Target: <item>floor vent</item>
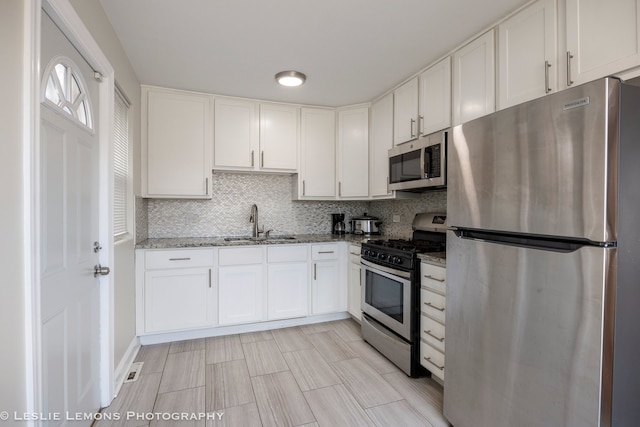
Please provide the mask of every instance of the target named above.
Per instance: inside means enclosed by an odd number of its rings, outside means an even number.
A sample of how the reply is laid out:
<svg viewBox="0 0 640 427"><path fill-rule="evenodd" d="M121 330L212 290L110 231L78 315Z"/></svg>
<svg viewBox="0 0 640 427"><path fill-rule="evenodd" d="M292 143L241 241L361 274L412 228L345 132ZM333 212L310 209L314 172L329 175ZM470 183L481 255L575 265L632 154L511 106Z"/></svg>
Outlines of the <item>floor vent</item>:
<svg viewBox="0 0 640 427"><path fill-rule="evenodd" d="M135 382L138 378L143 366L144 362L136 362L131 365L131 366L130 370L125 379L124 382L125 383Z"/></svg>

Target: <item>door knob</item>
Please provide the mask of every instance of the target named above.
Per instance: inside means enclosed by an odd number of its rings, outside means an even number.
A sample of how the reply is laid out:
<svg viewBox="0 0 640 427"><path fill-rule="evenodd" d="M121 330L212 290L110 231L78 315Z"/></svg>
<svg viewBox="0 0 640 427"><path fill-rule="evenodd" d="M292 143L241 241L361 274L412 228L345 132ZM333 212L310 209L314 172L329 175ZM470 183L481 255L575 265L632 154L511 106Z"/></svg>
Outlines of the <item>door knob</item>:
<svg viewBox="0 0 640 427"><path fill-rule="evenodd" d="M94 277L98 277L100 275L104 276L105 275L109 275L110 273L110 268L108 267L104 267L99 264L94 267Z"/></svg>

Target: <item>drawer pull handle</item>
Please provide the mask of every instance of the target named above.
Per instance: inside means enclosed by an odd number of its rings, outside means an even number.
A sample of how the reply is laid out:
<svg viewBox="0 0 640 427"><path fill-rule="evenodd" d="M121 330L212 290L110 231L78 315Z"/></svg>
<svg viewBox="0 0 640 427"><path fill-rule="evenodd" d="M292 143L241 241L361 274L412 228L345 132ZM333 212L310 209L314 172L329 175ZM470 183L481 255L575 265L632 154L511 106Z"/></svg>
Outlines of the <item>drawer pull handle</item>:
<svg viewBox="0 0 640 427"><path fill-rule="evenodd" d="M184 261L191 260L191 258L189 257L184 257L182 258L169 258L169 261Z"/></svg>
<svg viewBox="0 0 640 427"><path fill-rule="evenodd" d="M335 252L333 251L319 251L318 254L332 254Z"/></svg>
<svg viewBox="0 0 640 427"><path fill-rule="evenodd" d="M445 308L443 306L442 308L434 305L433 304L429 302L427 302L423 303L431 308L435 309L439 311L444 312Z"/></svg>
<svg viewBox="0 0 640 427"><path fill-rule="evenodd" d="M445 282L445 279L441 279L434 277L430 275L424 275L424 277L429 279L441 282Z"/></svg>
<svg viewBox="0 0 640 427"><path fill-rule="evenodd" d="M435 335L430 331L432 330L425 330L424 333L441 342L444 342L445 337L439 337Z"/></svg>
<svg viewBox="0 0 640 427"><path fill-rule="evenodd" d="M431 357L424 357L422 358L426 360L430 363L436 367L441 370L444 370L445 366L444 365L442 366L437 365L432 359Z"/></svg>

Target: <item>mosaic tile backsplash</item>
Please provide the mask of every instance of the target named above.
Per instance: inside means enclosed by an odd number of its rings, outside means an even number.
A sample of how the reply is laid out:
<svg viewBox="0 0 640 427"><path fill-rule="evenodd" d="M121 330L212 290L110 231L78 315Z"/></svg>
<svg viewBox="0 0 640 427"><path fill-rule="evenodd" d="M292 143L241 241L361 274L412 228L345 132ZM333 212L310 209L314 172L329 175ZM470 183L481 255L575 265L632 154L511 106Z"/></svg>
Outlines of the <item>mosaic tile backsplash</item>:
<svg viewBox="0 0 640 427"><path fill-rule="evenodd" d="M347 219L366 213L380 217L383 221L382 233L395 237L411 237L411 222L415 213L425 211L446 211L446 192L421 194L417 199L406 200L349 202L321 201L291 201L292 176L284 175L213 173L213 194L210 200L149 199L145 207L148 213L146 227L148 238L245 236L251 234L252 225L249 221L251 205L256 204L259 210L259 225L266 230L273 230L273 234L322 234L331 232L331 213L344 213ZM401 223L392 223L393 214L400 215Z"/></svg>

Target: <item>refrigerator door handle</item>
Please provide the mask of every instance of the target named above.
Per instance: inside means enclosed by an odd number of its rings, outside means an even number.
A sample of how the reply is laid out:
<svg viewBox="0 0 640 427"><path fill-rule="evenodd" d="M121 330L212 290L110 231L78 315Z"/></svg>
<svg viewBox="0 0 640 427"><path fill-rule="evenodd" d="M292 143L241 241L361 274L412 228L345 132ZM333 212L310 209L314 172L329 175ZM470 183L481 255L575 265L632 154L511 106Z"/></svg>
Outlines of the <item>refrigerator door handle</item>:
<svg viewBox="0 0 640 427"><path fill-rule="evenodd" d="M616 246L615 242L594 242L587 239L566 239L550 236L539 236L523 235L516 233L509 233L459 228L453 231L456 236L465 239L485 241L491 243L501 244L526 248L545 250L566 253L573 252L585 246L593 246L605 248Z"/></svg>

